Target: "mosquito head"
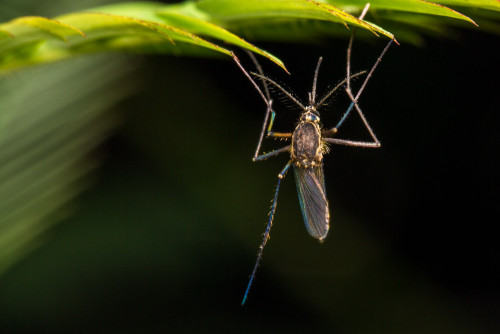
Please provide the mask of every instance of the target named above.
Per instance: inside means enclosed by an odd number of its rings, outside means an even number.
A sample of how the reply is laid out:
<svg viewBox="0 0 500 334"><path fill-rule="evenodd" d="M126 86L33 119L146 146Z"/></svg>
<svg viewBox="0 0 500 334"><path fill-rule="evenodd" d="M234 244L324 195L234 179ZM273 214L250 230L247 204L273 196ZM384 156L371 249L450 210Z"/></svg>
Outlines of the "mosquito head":
<svg viewBox="0 0 500 334"><path fill-rule="evenodd" d="M307 107L306 111L301 115L300 120L302 122L311 122L318 123L320 122L320 118L319 115L315 109L314 111L311 107Z"/></svg>
<svg viewBox="0 0 500 334"><path fill-rule="evenodd" d="M319 117L320 115L318 111L317 110L316 105L312 104L310 104L304 108L304 113L312 113Z"/></svg>

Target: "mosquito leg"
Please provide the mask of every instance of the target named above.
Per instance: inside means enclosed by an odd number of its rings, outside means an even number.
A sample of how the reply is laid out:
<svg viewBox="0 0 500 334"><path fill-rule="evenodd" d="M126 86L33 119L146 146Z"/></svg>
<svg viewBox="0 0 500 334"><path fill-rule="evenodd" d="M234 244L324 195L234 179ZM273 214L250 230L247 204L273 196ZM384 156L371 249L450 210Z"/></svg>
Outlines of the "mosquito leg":
<svg viewBox="0 0 500 334"><path fill-rule="evenodd" d="M331 138L326 138L333 135L337 132L337 128L333 128L322 132L323 137L326 142L343 145L363 147L372 147L377 148L381 146L380 142L373 131L356 101L354 105L357 111L365 126L373 140L373 142L354 141L341 139ZM353 102L354 98L351 93L352 92L346 89L346 92Z"/></svg>
<svg viewBox="0 0 500 334"><path fill-rule="evenodd" d="M277 155L280 153L286 152L290 150L291 145L288 145L284 147L276 150L271 151L271 152L254 157L253 160L254 162L259 161L261 161L273 156Z"/></svg>
<svg viewBox="0 0 500 334"><path fill-rule="evenodd" d="M354 103L356 109L365 126L373 140L373 143L376 144L376 147L380 147L381 145L380 141L379 141L374 132L370 126L359 106L357 102L354 99L350 90L346 90L347 93L350 98Z"/></svg>
<svg viewBox="0 0 500 334"><path fill-rule="evenodd" d="M326 137L331 136L337 133L338 129L343 123L347 118L354 106L358 113L375 142L378 142L375 135L372 130L367 121L357 102L368 81L371 77L374 71L380 62L390 46L394 40L390 40L378 58L376 62L368 74L362 86L354 98L351 91L348 87L346 91L351 100L352 101L347 110L342 117L335 127L327 130L323 130L323 135ZM348 76L347 83L347 87L351 86L350 85L350 80L348 80L354 76ZM350 56L350 52L351 43L350 43L348 53ZM376 146L379 147L380 143ZM348 64L348 69L350 66ZM350 62L350 60L347 61Z"/></svg>
<svg viewBox="0 0 500 334"><path fill-rule="evenodd" d="M352 109L356 104L368 81L371 77L374 71L387 51L390 45L395 40L391 39L386 46L371 69L357 94L355 98L350 97L352 101L349 107L335 127L338 129L343 123L350 113ZM350 79L351 58L352 48L354 36L357 29L354 28L351 34L347 51L346 73L347 77L347 90L349 95L351 96L351 87L349 77ZM359 17L362 20L366 14L371 4L367 3ZM360 107L356 106L358 113L364 121L366 120L362 113ZM372 131L368 130L372 133L374 132ZM367 123L365 122L365 126ZM376 139L373 140L377 141Z"/></svg>
<svg viewBox="0 0 500 334"><path fill-rule="evenodd" d="M284 133L274 132L272 131L272 127L274 123L275 116L275 112L271 110L271 119L269 123L266 133L267 138L268 137L284 139L289 139L292 137L292 133ZM265 154L259 155L260 147L259 145L252 160L255 162L255 161L259 161L264 160L270 157L289 150L290 146L291 145L289 145L285 147L280 149L275 150ZM259 142L259 144L262 140L262 137Z"/></svg>
<svg viewBox="0 0 500 334"><path fill-rule="evenodd" d="M349 76L350 78L351 59L352 47L355 33L357 29L353 28L350 38L347 51L346 71L346 75L348 79L347 82L347 89L350 90L350 83ZM363 20L366 14L369 9L370 5L368 2L363 9L362 12L359 17L360 20Z"/></svg>
<svg viewBox="0 0 500 334"><path fill-rule="evenodd" d="M355 27L352 31L349 41L349 42L346 54L346 65L347 87L347 91L351 92L351 82L350 78L351 62L352 47L355 33L357 29ZM366 14L371 4L367 3L359 17L360 20L362 20ZM350 105L347 112L345 113L343 117L339 123L335 128L338 128L342 124L344 119L347 118L348 114L349 114L351 109L352 109L352 105Z"/></svg>
<svg viewBox="0 0 500 334"><path fill-rule="evenodd" d="M258 72L261 76L264 76L264 73L262 68L260 64L255 57L253 53L247 50L245 50L251 60L254 64ZM265 95L268 101L272 100L271 99L270 93L269 90L267 83L263 80L262 81Z"/></svg>
<svg viewBox="0 0 500 334"><path fill-rule="evenodd" d="M244 305L247 299L249 291L255 276L258 267L262 258L263 250L266 244L269 239L270 232L272 225L275 212L277 205L278 194L281 181L285 176L288 170L292 164L290 160L283 169L278 175L278 181L276 189L270 211L268 223L266 229L264 233L262 242L259 249L256 261L245 292L241 305Z"/></svg>
<svg viewBox="0 0 500 334"><path fill-rule="evenodd" d="M241 64L239 60L234 53L232 55L237 65L242 71L247 78L249 79L252 84L256 89L268 107L269 108L271 108L271 106L268 99L266 97L258 85L252 78L250 75L244 68Z"/></svg>
<svg viewBox="0 0 500 334"><path fill-rule="evenodd" d="M272 109L271 112L271 119L269 122L268 129L267 127L266 137L278 138L285 139L289 139L292 137L292 133L286 133L274 132L272 131L272 127L273 127L276 114L275 113ZM257 155L256 153L255 158Z"/></svg>
<svg viewBox="0 0 500 334"><path fill-rule="evenodd" d="M258 143L255 151L253 159L255 160L255 159L259 154L264 136L264 134L266 131L266 126L268 122L270 113L271 115L271 121L267 129L267 132L271 132L270 131L274 122L275 114L275 113L272 108L272 100L268 100L268 106L266 112L259 137Z"/></svg>
<svg viewBox="0 0 500 334"><path fill-rule="evenodd" d="M253 157L254 161L258 156L260 151L260 147L263 139L263 133L269 118L269 114L271 114L271 120L268 125L267 130L266 137L272 137L287 138L291 137L291 135L272 132L272 128L274 121L276 115L272 108L272 101L269 90L268 85L266 81L261 79L262 85L264 89L264 93L271 106L266 112L266 115L263 123L262 130L260 135L259 142ZM246 50L246 52L249 57L254 64L257 71L261 76L265 76L263 70L260 64L255 57L252 52Z"/></svg>
<svg viewBox="0 0 500 334"><path fill-rule="evenodd" d="M394 40L393 39L388 42L388 43L380 55L368 74L360 89L356 95L352 100L352 101L347 110L342 117L335 127L336 128L338 129L343 123L347 117L350 113L354 106L357 102L361 94L366 86L374 71L381 61L383 57ZM358 114L360 110L358 108Z"/></svg>
<svg viewBox="0 0 500 334"><path fill-rule="evenodd" d="M350 80L351 57L353 41L356 29L353 29L350 38L347 50L346 72L347 80L346 91L352 102L345 114L336 126L329 130L324 131L323 133L326 137L334 135L347 117L354 106L373 140L373 142L356 141L332 138L325 138L326 142L343 145L363 147L379 148L381 145L375 134L369 125L357 102L357 100L376 67L392 42L391 40L386 47L369 73L356 97L353 97L351 90ZM364 8L359 18L362 20L366 14L370 6L369 2Z"/></svg>
<svg viewBox="0 0 500 334"><path fill-rule="evenodd" d="M355 141L342 139L332 138L326 138L330 135L334 135L337 131L337 128L333 128L329 130L323 131L323 138L326 142L336 144L343 145L360 147L377 148L381 147L381 143L380 143L372 129L364 116L356 101L354 105L357 110L359 115L373 140L373 142ZM349 90L346 89L346 92L353 102L354 98Z"/></svg>
<svg viewBox="0 0 500 334"><path fill-rule="evenodd" d="M334 135L338 132L338 129L334 127L334 128L329 129L325 130L322 130L322 137L325 138L330 137Z"/></svg>
<svg viewBox="0 0 500 334"><path fill-rule="evenodd" d="M250 81L264 101L266 103L267 107L262 127L259 137L258 143L253 157L254 161L259 155L260 150L266 129L267 124L269 119L269 115L272 114L272 121L269 125L267 133L272 128L272 124L274 120L275 114L272 108L272 101L270 98L269 91L266 83L264 83L265 95L262 91L257 83L253 80L251 76L244 68L239 61L235 54L233 52L233 58L238 66L244 74ZM262 71L260 66L254 57L251 57L253 62L258 65L257 68L258 72Z"/></svg>
<svg viewBox="0 0 500 334"><path fill-rule="evenodd" d="M373 148L377 148L381 146L380 142L373 142L355 141L342 139L334 138L323 138L324 141L330 143L349 146L360 147Z"/></svg>

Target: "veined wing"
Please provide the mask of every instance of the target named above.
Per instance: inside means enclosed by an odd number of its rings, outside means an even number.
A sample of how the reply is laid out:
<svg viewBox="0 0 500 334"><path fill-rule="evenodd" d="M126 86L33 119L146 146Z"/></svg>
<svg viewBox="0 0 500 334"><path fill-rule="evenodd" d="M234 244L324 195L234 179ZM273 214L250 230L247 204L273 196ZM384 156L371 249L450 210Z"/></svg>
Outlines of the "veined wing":
<svg viewBox="0 0 500 334"><path fill-rule="evenodd" d="M323 167L303 168L294 166L294 171L300 206L303 216L306 228L311 236L320 240L321 242L326 236L329 229L329 209L326 195L324 179Z"/></svg>

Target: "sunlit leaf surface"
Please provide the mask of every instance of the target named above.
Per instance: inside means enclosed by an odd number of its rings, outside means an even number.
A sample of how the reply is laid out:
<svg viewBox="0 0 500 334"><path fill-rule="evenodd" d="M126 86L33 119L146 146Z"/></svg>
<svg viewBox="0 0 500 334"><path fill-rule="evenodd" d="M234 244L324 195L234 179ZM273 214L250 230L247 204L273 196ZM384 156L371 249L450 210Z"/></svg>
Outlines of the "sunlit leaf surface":
<svg viewBox="0 0 500 334"><path fill-rule="evenodd" d="M56 17L52 19L34 16L22 17L0 24L0 73L29 65L62 59L82 54L109 51L128 51L148 53L169 53L205 56L208 51L229 55L233 45L244 48L261 55L284 67L279 59L245 40L246 36L269 40L301 41L305 36L324 35L349 35L349 27L358 27L370 32L374 36L384 36L414 43L422 43L421 35L437 34L452 37L453 33L443 27L456 25L461 21L463 26L471 28L476 26L476 21L485 23L485 30L496 31L500 5L498 1L488 0L467 1L463 0L430 2L421 0L370 1L371 8L365 21L357 18L366 3L361 0L320 1L304 0L250 0L246 1L232 0L200 0L168 5L154 2L124 3L95 8ZM297 33L292 27L298 23L301 27Z"/></svg>

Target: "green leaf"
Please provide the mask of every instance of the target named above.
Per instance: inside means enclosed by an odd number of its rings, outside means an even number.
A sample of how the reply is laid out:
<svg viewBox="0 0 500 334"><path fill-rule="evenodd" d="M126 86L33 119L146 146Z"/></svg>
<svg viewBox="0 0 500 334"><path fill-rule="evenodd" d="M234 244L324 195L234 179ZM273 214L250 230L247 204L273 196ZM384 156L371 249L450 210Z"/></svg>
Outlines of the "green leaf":
<svg viewBox="0 0 500 334"><path fill-rule="evenodd" d="M475 25L476 25L474 21L468 17L454 10L439 4L421 0L393 0L389 1L383 0L374 0L370 2L370 8L374 10L388 10L401 11L413 13L432 15L448 17L467 21ZM329 3L334 3L339 6L346 9L351 9L356 8L356 11L360 11L365 5L367 1L359 0L342 0L336 1L328 0Z"/></svg>
<svg viewBox="0 0 500 334"><path fill-rule="evenodd" d="M422 35L454 36L454 32L446 27L463 26L455 22L465 22L472 26L476 23L469 17L444 5L457 6L462 11L470 12L485 26L485 30L498 33L497 25L500 9L500 2L495 0L446 0L435 3L422 0L373 0L366 21L357 18L366 4L364 0L200 0L167 5L153 2L122 3L64 15L51 19L31 16L18 18L0 25L0 74L18 68L50 61L54 61L89 53L114 51L119 52L181 54L203 56L219 54L232 55L230 45L240 47L261 55L285 68L282 61L242 37L249 36L270 40L302 41L311 40L317 35L350 36L349 27L357 27L370 32L375 36L382 35L394 39L394 32L398 32L397 38L416 43L422 43ZM368 38L367 34L359 34L360 38Z"/></svg>
<svg viewBox="0 0 500 334"><path fill-rule="evenodd" d="M30 64L63 59L72 56L83 53L109 51L132 50L141 51L141 48L152 44L171 44L171 49L175 47L181 49L182 45L189 44L226 54L231 55L230 51L183 30L164 24L111 14L85 12L60 16L55 20L27 17L16 19L5 24L0 25L0 29L8 33L11 37L0 40L0 72Z"/></svg>
<svg viewBox="0 0 500 334"><path fill-rule="evenodd" d="M343 24L346 28L348 23L368 30L376 34L379 33L387 36L393 38L392 34L377 26L368 22L359 19L334 6L322 2L307 0L256 0L248 1L220 0L203 0L197 3L198 8L209 15L215 20L227 23L229 22L259 19L310 19L334 22Z"/></svg>
<svg viewBox="0 0 500 334"><path fill-rule="evenodd" d="M84 53L108 51L123 51L172 53L207 54L202 50L196 53L196 48L207 49L231 56L232 52L199 36L204 35L237 45L262 55L284 68L284 64L279 59L247 42L223 28L202 20L182 14L182 8L172 9L160 3L131 3L98 8L86 12L74 13L61 16L54 20L37 17L22 17L0 25L0 73L27 65L62 59ZM163 13L158 16L156 11L163 8Z"/></svg>
<svg viewBox="0 0 500 334"><path fill-rule="evenodd" d="M113 37L138 36L155 37L167 40L174 45L178 42L187 43L206 48L223 53L227 55L231 55L230 51L203 39L186 31L167 25L150 21L142 20L135 18L112 14L87 12L87 13L70 14L58 18L63 22L79 27L86 32L89 40ZM111 44L109 48L114 48Z"/></svg>
<svg viewBox="0 0 500 334"><path fill-rule="evenodd" d="M29 26L33 27L50 34L64 41L67 41L67 37L74 35L86 36L81 30L56 20L52 20L44 17L29 16L27 17L22 17L11 21L10 23L3 25L3 30L8 31L11 36L23 33L23 26Z"/></svg>
<svg viewBox="0 0 500 334"><path fill-rule="evenodd" d="M446 5L451 5L464 7L468 7L476 9L480 8L489 10L500 11L500 1L496 0L438 0L440 1L435 1L437 2Z"/></svg>
<svg viewBox="0 0 500 334"><path fill-rule="evenodd" d="M206 16L197 9L195 2L186 2L179 5L165 6L161 4L145 2L143 3L133 3L126 5L120 5L120 7L112 6L100 7L94 10L105 13L114 13L118 15L129 16L137 16L141 19L179 28L189 32L195 35L207 36L224 42L238 46L264 56L277 64L281 67L286 70L283 62L271 54L249 43L240 37L221 27L201 18Z"/></svg>

